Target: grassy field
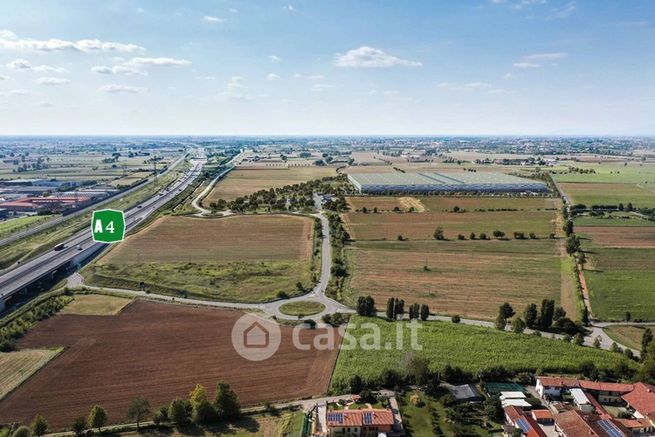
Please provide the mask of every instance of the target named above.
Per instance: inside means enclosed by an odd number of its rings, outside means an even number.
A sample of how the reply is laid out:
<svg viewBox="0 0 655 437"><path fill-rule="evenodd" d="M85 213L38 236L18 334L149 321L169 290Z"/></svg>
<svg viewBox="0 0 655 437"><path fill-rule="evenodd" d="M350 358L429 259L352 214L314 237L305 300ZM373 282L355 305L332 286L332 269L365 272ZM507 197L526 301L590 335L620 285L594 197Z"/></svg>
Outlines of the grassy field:
<svg viewBox="0 0 655 437"><path fill-rule="evenodd" d="M74 296L74 300L61 310L59 314L93 315L103 316L104 315L113 315L117 314L128 304L133 301L130 299L106 295L92 294L78 294Z"/></svg>
<svg viewBox="0 0 655 437"><path fill-rule="evenodd" d="M641 350L641 343L644 332L646 328L645 326L625 325L617 325L604 328L605 333L614 340L619 343L637 350ZM651 326L652 331L655 327Z"/></svg>
<svg viewBox="0 0 655 437"><path fill-rule="evenodd" d="M608 213L603 217L579 216L574 219L575 226L581 226L585 227L598 226L604 227L613 226L625 227L630 226L642 227L655 226L655 221L646 220L632 214L623 212L619 213Z"/></svg>
<svg viewBox="0 0 655 437"><path fill-rule="evenodd" d="M355 196L346 198L352 210L366 208L371 211L375 208L380 212L392 212L396 206L403 211L408 211L412 206L416 212L430 211L435 212L452 211L455 206L470 211L496 209L514 209L522 211L534 211L561 208L561 200L554 198L535 197L531 198L521 197L472 197L426 196L399 197L395 196Z"/></svg>
<svg viewBox="0 0 655 437"><path fill-rule="evenodd" d="M43 216L37 215L33 215L35 216L30 216L15 218L8 220L0 221L0 238L4 238L7 237L13 233L19 231L26 229L30 227L46 221L56 216L53 215L47 215Z"/></svg>
<svg viewBox="0 0 655 437"><path fill-rule="evenodd" d="M277 188L329 176L336 176L336 169L331 167L307 166L309 167L296 167L273 169L259 169L255 170L245 169L238 169L229 173L225 179L219 182L203 201L204 206L221 199L228 200L233 200L238 197L248 195L263 189Z"/></svg>
<svg viewBox="0 0 655 437"><path fill-rule="evenodd" d="M429 359L431 369L437 370L449 365L473 372L500 365L512 371L532 371L577 373L582 363L590 360L599 368L613 368L621 362L635 369L636 363L619 354L542 337L498 331L494 329L442 322L423 322L418 330L417 342L423 350L413 352ZM406 322L387 322L382 320L355 316L349 323L333 375L332 386L335 390L344 390L354 373L366 380L378 379L385 369L393 369L402 372L401 361L405 353L411 349L410 332ZM378 329L381 348L370 350L369 346L375 329L364 324L374 322ZM403 345L398 348L397 326L403 324ZM355 342L357 347L344 347ZM351 340L348 335L352 336L356 341Z"/></svg>
<svg viewBox="0 0 655 437"><path fill-rule="evenodd" d="M143 171L137 171L126 176L114 180L110 182L113 187L121 188L130 187L140 181L150 176L153 172Z"/></svg>
<svg viewBox="0 0 655 437"><path fill-rule="evenodd" d="M564 193L568 195L573 204L583 204L590 208L593 205L617 205L620 203L627 205L630 201L635 208L650 207L655 207L655 183L652 185L641 185L625 183L561 183L560 186Z"/></svg>
<svg viewBox="0 0 655 437"><path fill-rule="evenodd" d="M653 285L655 281L655 249L614 248L585 243L583 245L589 260L584 273L587 284L590 289L592 312L596 317L605 320L623 320L627 311L631 311L632 319L655 320L655 299L653 299Z"/></svg>
<svg viewBox="0 0 655 437"><path fill-rule="evenodd" d="M299 316L308 316L320 313L325 309L324 305L318 302L308 301L302 301L296 302L287 303L281 306L280 309L281 312L288 315Z"/></svg>
<svg viewBox="0 0 655 437"><path fill-rule="evenodd" d="M90 283L103 286L138 288L141 282L150 290L168 293L186 291L193 296L212 299L248 302L258 302L275 298L280 290L291 296L300 294L295 282L301 281L306 288L311 285L314 265L312 256L313 236L313 220L302 216L277 215L255 216L235 216L217 219L205 219L167 216L160 218L144 230L129 237L97 262L87 267L83 272Z"/></svg>
<svg viewBox="0 0 655 437"><path fill-rule="evenodd" d="M4 398L7 394L13 390L26 380L33 374L61 352L61 349L26 349L20 351L5 353L0 353L0 399Z"/></svg>
<svg viewBox="0 0 655 437"><path fill-rule="evenodd" d="M555 221L557 213L553 211L510 211L508 212L467 212L463 213L441 212L396 214L352 213L343 214L342 217L351 236L357 240L396 240L399 235L412 240L434 240L433 235L437 227L442 227L446 238L456 238L459 232L467 237L473 231L478 235L483 231L490 238L494 230L504 231L510 238L515 231L528 233L533 232L540 238L545 238L558 231Z"/></svg>
<svg viewBox="0 0 655 437"><path fill-rule="evenodd" d="M498 306L504 302L509 302L518 310L522 310L527 304L540 302L544 298L560 299L561 285L561 261L556 240L539 240L510 241L418 241L358 242L346 251L353 264L353 274L350 284L351 293L347 300L352 306L359 295L372 295L381 306L390 297L404 298L407 304L417 302L429 305L432 312L492 320L496 316Z"/></svg>
<svg viewBox="0 0 655 437"><path fill-rule="evenodd" d="M184 436L207 437L219 435L233 437L301 437L304 416L304 412L291 412L283 411L278 416L268 415L246 415L235 421L214 426L177 428L171 429L150 429L139 432L122 433L121 436L128 437L180 437Z"/></svg>
<svg viewBox="0 0 655 437"><path fill-rule="evenodd" d="M596 173L581 173L575 172L553 175L553 178L559 182L586 183L614 183L645 184L643 185L655 184L655 165L651 163L642 165L632 162L625 165L622 163L588 163L570 162L569 164L576 167L586 169L593 169Z"/></svg>

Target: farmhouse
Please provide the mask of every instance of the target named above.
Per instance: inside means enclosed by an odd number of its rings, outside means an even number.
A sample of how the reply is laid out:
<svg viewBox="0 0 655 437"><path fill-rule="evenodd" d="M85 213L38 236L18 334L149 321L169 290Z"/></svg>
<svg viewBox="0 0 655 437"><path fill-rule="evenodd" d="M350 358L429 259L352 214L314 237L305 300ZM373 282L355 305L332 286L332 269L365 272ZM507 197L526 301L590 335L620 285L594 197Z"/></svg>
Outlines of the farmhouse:
<svg viewBox="0 0 655 437"><path fill-rule="evenodd" d="M634 410L635 417L639 419L644 418L649 418L655 425L655 386L639 382L635 384L633 391L622 396L623 400Z"/></svg>
<svg viewBox="0 0 655 437"><path fill-rule="evenodd" d="M392 410L382 409L367 409L365 410L353 410L333 411L327 412L327 420L328 436L351 437L376 437L381 433L389 434L393 432L394 424L394 416Z"/></svg>
<svg viewBox="0 0 655 437"><path fill-rule="evenodd" d="M547 435L532 416L526 414L521 408L514 406L508 406L504 408L505 421L515 429L520 429L523 435L530 437L546 437Z"/></svg>
<svg viewBox="0 0 655 437"><path fill-rule="evenodd" d="M500 173L474 173L470 172L454 173L438 173L434 172L414 173L354 173L348 175L348 179L360 193L388 193L392 192L403 193L475 192L498 193L517 192L544 192L548 190L546 183Z"/></svg>
<svg viewBox="0 0 655 437"><path fill-rule="evenodd" d="M563 393L568 392L576 388L581 389L593 395L600 403L614 403L621 402L621 396L632 391L635 386L631 384L614 383L579 380L574 378L542 376L537 378L536 390L543 399L546 396L557 398L561 397Z"/></svg>

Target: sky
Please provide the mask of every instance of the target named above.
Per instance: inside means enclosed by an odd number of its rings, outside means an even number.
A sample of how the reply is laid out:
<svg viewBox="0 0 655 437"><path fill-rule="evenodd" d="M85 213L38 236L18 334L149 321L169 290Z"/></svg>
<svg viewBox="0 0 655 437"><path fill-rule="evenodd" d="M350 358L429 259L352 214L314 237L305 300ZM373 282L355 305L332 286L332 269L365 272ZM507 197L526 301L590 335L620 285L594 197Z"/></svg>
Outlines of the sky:
<svg viewBox="0 0 655 437"><path fill-rule="evenodd" d="M2 0L0 7L0 135L83 134L318 135L655 135L655 1L649 0L416 0L185 0Z"/></svg>

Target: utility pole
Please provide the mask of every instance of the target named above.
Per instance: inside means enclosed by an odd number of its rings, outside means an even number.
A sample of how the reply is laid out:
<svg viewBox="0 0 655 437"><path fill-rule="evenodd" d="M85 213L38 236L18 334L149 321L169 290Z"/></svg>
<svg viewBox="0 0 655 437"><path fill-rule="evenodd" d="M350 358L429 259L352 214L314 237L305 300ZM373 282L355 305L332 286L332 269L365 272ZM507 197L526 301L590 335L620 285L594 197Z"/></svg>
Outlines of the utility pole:
<svg viewBox="0 0 655 437"><path fill-rule="evenodd" d="M154 178L154 182L156 186L158 183L158 179L156 163L156 156L153 156L153 164Z"/></svg>

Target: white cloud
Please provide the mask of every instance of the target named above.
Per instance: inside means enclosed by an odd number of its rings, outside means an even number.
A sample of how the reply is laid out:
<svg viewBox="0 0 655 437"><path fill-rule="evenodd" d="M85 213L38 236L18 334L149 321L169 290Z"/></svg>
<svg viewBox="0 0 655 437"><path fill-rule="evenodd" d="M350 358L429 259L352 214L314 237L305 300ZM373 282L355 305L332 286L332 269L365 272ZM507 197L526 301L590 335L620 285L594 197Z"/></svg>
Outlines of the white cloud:
<svg viewBox="0 0 655 437"><path fill-rule="evenodd" d="M212 23L223 23L227 21L227 19L219 17L213 16L209 16L207 15L203 17L203 19L204 21Z"/></svg>
<svg viewBox="0 0 655 437"><path fill-rule="evenodd" d="M293 78L299 79L302 78L302 74L298 73L294 73L296 74L293 74Z"/></svg>
<svg viewBox="0 0 655 437"><path fill-rule="evenodd" d="M0 74L0 80L8 80L9 78L10 77Z"/></svg>
<svg viewBox="0 0 655 437"><path fill-rule="evenodd" d="M147 88L125 85L113 84L109 84L100 87L99 90L103 92L112 93L116 93L137 94L145 93L148 91Z"/></svg>
<svg viewBox="0 0 655 437"><path fill-rule="evenodd" d="M14 33L8 30L2 30L0 33L0 49L20 51L42 51L44 52L69 50L83 52L95 52L99 51L108 52L113 51L131 53L146 51L144 48L135 44L103 41L95 39L87 39L72 41L51 38L46 40L28 39L21 39Z"/></svg>
<svg viewBox="0 0 655 437"><path fill-rule="evenodd" d="M513 64L514 67L524 69L532 69L541 67L541 65L536 63L526 62L518 62Z"/></svg>
<svg viewBox="0 0 655 437"><path fill-rule="evenodd" d="M576 1L571 1L561 7L553 9L550 15L546 17L547 20L558 19L563 19L569 17L576 9Z"/></svg>
<svg viewBox="0 0 655 437"><path fill-rule="evenodd" d="M397 66L402 66L417 67L422 65L421 62L402 59L386 53L382 50L366 46L362 46L358 48L350 50L345 54L337 54L335 60L335 65L339 67L368 68L387 68Z"/></svg>
<svg viewBox="0 0 655 437"><path fill-rule="evenodd" d="M233 8L229 8L228 11L231 13L238 13L238 9L231 7Z"/></svg>
<svg viewBox="0 0 655 437"><path fill-rule="evenodd" d="M543 62L559 60L567 57L569 55L563 52L555 52L553 53L541 53L528 55L523 57L522 60L526 62Z"/></svg>
<svg viewBox="0 0 655 437"><path fill-rule="evenodd" d="M51 103L46 101L41 101L36 104L36 106L44 108L51 108L55 106Z"/></svg>
<svg viewBox="0 0 655 437"><path fill-rule="evenodd" d="M438 84L437 83L437 87L450 90L451 91L472 91L491 88L491 84L484 82L471 82L463 84L452 82L442 82Z"/></svg>
<svg viewBox="0 0 655 437"><path fill-rule="evenodd" d="M42 65L34 66L28 61L24 59L17 59L7 64L6 63L7 68L18 70L29 71L43 73L53 73L64 74L68 72L67 70L61 67L52 66L48 65Z"/></svg>
<svg viewBox="0 0 655 437"><path fill-rule="evenodd" d="M49 86L53 86L66 85L70 83L70 80L65 78L47 77L40 77L35 80L36 83L42 85Z"/></svg>
<svg viewBox="0 0 655 437"><path fill-rule="evenodd" d="M283 8L290 11L294 11L295 9L293 5L290 4L283 7Z"/></svg>
<svg viewBox="0 0 655 437"><path fill-rule="evenodd" d="M503 75L503 79L507 80L515 78L515 77L516 76L511 73L505 73L507 74Z"/></svg>
<svg viewBox="0 0 655 437"><path fill-rule="evenodd" d="M15 90L10 90L6 92L0 92L0 96L24 96L29 94L29 92L25 90L21 89L13 89Z"/></svg>
<svg viewBox="0 0 655 437"><path fill-rule="evenodd" d="M336 87L335 85L320 83L316 83L318 84L314 84L311 89L314 91L322 91L328 89L334 88Z"/></svg>
<svg viewBox="0 0 655 437"><path fill-rule="evenodd" d="M165 66L163 67L172 66L186 66L191 64L191 61L184 59L180 59L165 57L136 57L131 59L123 64L125 66Z"/></svg>
<svg viewBox="0 0 655 437"><path fill-rule="evenodd" d="M278 75L273 73L269 73L267 76L267 80L270 81L277 81L281 79L282 78Z"/></svg>
<svg viewBox="0 0 655 437"><path fill-rule="evenodd" d="M490 94L505 94L507 91L504 89L496 88L498 89L492 89L487 92Z"/></svg>
<svg viewBox="0 0 655 437"><path fill-rule="evenodd" d="M241 76L232 76L226 87L229 91L233 91L237 89L240 89L245 88L244 81L246 80Z"/></svg>
<svg viewBox="0 0 655 437"><path fill-rule="evenodd" d="M322 75L312 75L307 77L308 80L322 80L326 78Z"/></svg>
<svg viewBox="0 0 655 437"><path fill-rule="evenodd" d="M91 68L92 72L97 74L114 75L122 74L129 75L147 75L147 72L131 67L126 66L122 65L116 65L111 67L107 66L95 66Z"/></svg>
<svg viewBox="0 0 655 437"><path fill-rule="evenodd" d="M276 63L281 61L282 59L279 57L275 55L269 55L268 58L269 61L273 63Z"/></svg>

